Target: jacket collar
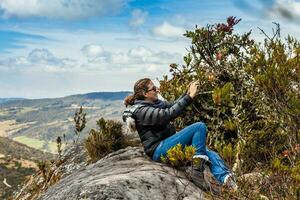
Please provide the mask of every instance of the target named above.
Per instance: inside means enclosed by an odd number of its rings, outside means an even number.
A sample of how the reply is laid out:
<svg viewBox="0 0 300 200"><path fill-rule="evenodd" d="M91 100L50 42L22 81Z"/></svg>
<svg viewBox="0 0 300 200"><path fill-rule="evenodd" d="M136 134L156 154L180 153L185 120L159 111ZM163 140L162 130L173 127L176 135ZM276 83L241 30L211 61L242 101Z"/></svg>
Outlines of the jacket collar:
<svg viewBox="0 0 300 200"><path fill-rule="evenodd" d="M135 99L134 104L139 104L151 106L157 108L165 108L165 102L159 99L155 100L157 101L152 102L144 100L136 100Z"/></svg>

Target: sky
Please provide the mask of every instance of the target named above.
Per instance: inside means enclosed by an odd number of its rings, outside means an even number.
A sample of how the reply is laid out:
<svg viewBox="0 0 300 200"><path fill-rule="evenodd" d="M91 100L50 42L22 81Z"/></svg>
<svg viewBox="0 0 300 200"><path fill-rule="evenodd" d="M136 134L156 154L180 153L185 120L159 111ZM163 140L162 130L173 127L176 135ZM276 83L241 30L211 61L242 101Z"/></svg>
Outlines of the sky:
<svg viewBox="0 0 300 200"><path fill-rule="evenodd" d="M134 83L140 78L149 77L157 84L159 79L168 74L170 63L183 63L183 57L188 51L191 41L183 35L186 30L193 30L195 25L202 26L225 21L228 16L235 16L243 20L236 26L236 32L243 33L252 30L252 37L258 40L263 39L262 35L257 27L263 28L268 34L272 32L273 22L280 23L282 36L289 34L296 37L300 36L300 0L0 0L0 98L14 97L33 98L51 98L83 93L107 91L132 91Z"/></svg>

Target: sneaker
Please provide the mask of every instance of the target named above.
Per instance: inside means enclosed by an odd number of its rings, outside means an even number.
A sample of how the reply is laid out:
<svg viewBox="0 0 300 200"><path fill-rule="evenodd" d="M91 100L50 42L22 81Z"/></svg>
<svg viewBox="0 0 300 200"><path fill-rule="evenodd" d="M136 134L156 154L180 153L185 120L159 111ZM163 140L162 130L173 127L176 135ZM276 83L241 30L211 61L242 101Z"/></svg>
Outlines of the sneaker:
<svg viewBox="0 0 300 200"><path fill-rule="evenodd" d="M202 168L190 166L188 168L187 166L186 172L188 176L188 179L192 182L199 188L205 192L208 192L213 194L214 195L220 195L221 193L221 189L220 185L216 182L216 185L215 185L207 180L206 179L205 177L203 168Z"/></svg>
<svg viewBox="0 0 300 200"><path fill-rule="evenodd" d="M193 163L194 167L197 167L203 171L204 170L204 166L205 164L209 165L210 163L209 158L205 155L194 155L193 158Z"/></svg>
<svg viewBox="0 0 300 200"><path fill-rule="evenodd" d="M208 156L206 155L195 155L194 154L193 159L198 158L200 158L208 162L210 162Z"/></svg>
<svg viewBox="0 0 300 200"><path fill-rule="evenodd" d="M227 188L228 188L233 191L236 192L238 189L238 187L233 174L228 174L224 179L224 183L223 185Z"/></svg>
<svg viewBox="0 0 300 200"><path fill-rule="evenodd" d="M204 177L203 169L199 167L189 166L186 170L188 177L188 179L196 185L196 186L205 191L208 191L209 189L209 187Z"/></svg>

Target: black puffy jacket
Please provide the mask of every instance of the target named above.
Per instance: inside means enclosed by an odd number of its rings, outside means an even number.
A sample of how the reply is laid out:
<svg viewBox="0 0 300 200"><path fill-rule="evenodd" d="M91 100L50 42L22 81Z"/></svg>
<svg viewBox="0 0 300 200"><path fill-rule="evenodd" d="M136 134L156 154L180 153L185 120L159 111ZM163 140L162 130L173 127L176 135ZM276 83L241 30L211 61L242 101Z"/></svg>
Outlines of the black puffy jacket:
<svg viewBox="0 0 300 200"><path fill-rule="evenodd" d="M143 100L135 100L134 105L126 109L123 114L123 121L125 122L127 117L130 115L135 121L135 126L144 147L145 152L151 159L155 149L162 140L176 133L175 127L169 122L174 119L181 114L185 107L189 105L192 101L192 99L186 92L179 97L176 101L172 102L158 100L154 102L151 102Z"/></svg>

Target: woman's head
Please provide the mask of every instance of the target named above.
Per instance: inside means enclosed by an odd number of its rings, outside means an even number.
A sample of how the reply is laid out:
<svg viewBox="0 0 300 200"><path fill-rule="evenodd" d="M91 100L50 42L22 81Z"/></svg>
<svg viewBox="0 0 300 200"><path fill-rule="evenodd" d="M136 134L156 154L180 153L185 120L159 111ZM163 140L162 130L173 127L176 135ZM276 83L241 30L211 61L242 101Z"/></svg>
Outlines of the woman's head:
<svg viewBox="0 0 300 200"><path fill-rule="evenodd" d="M157 94L159 90L158 89L151 80L152 79L146 78L145 78L138 80L134 85L134 94L132 95L127 96L124 101L125 106L132 105L134 104L134 100L143 100L154 101L158 99L158 95Z"/></svg>

